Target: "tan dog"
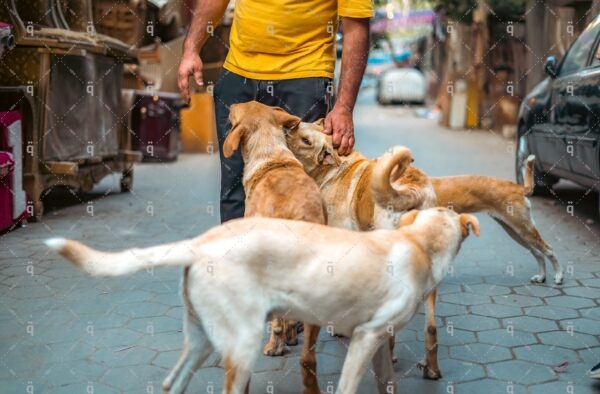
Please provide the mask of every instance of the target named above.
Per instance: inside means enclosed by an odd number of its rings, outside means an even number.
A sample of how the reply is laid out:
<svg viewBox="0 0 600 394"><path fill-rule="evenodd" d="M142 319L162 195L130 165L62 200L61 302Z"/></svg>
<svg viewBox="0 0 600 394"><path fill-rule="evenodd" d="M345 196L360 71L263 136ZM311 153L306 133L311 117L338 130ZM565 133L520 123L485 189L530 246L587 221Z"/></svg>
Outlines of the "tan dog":
<svg viewBox="0 0 600 394"><path fill-rule="evenodd" d="M412 160L409 149L402 147L395 147L377 160L369 160L357 151L343 158L334 153L335 165L322 161L323 153L331 149L331 138L323 134L322 122L318 121L293 133L288 133L286 137L288 145L303 165L306 171L318 184L327 207L328 225L356 230L367 230L387 228L394 228L402 214L409 209L438 206L451 207L458 213L486 212L502 225L512 238L532 252L538 261L540 273L531 278L531 282L543 282L545 278L544 256L548 257L554 267L556 284L562 283L564 276L563 270L554 255L550 246L544 242L534 225L531 215L531 204L526 197L530 194L533 183L533 156L528 159L525 186L492 177L470 176L432 178L410 164ZM441 375L437 358L437 342L435 318L435 291L427 301L427 315L425 331L426 356L423 366L425 378L439 379ZM316 378L304 381L314 385ZM510 214L506 207L509 203L512 208Z"/></svg>
<svg viewBox="0 0 600 394"><path fill-rule="evenodd" d="M531 251L538 263L539 273L530 278L530 282L542 283L546 280L545 258L549 259L555 272L554 282L560 285L564 279L564 271L554 254L551 246L543 240L533 221L531 210L531 203L527 197L531 195L534 179L533 173L535 156L528 157L524 185L489 176L466 176L430 177L410 164L407 148L395 147L377 160L369 160L356 151L345 157L339 157L334 153L339 165L334 166L320 160L320 152L332 149L330 138L323 134L321 122L314 122L311 127L304 127L296 133L289 133L286 137L289 147L303 165L306 171L318 183L326 205L335 202L335 207L328 207L328 224L339 227L365 230L393 227L399 216L406 211L406 207L413 208L438 206L449 207L460 213L486 213L493 217L515 241Z"/></svg>
<svg viewBox="0 0 600 394"><path fill-rule="evenodd" d="M188 273L184 280L184 301L186 308L184 323L184 346L178 362L163 383L164 392L180 393L185 390L193 374L214 350L220 354L227 370L223 392L240 394L247 390L253 366L258 356L266 318L269 314L289 311L288 317L317 325L333 320L335 332L352 337L336 393L354 394L369 360L373 358L379 393L397 393L387 338L389 329L400 330L411 320L421 304L441 280L471 228L475 234L479 234L478 220L470 215L459 215L443 207L422 211L412 211L402 218L400 229L369 232L356 232L305 222L266 218L253 218L233 220L212 229L197 238L143 249L131 249L115 253L106 253L94 250L77 242L60 238L46 241L47 245L79 268L98 276L121 276L152 267L169 266L185 266ZM392 273L386 268L393 263ZM264 261L274 261L270 267Z"/></svg>
<svg viewBox="0 0 600 394"><path fill-rule="evenodd" d="M284 129L298 129L302 120L277 107L270 107L255 101L231 105L229 118L232 128L223 145L224 157L230 157L239 147L244 161L243 183L246 194L245 217L259 216L295 220L300 220L322 224L326 224L326 214L318 186L304 171L302 165L288 148L285 139ZM270 338L263 351L265 355L274 356L282 355L285 345L297 345L297 322L279 318L271 319ZM306 334L309 338L312 334L312 327L305 327ZM312 365L312 361L307 358L306 363ZM312 353L306 356L312 359Z"/></svg>

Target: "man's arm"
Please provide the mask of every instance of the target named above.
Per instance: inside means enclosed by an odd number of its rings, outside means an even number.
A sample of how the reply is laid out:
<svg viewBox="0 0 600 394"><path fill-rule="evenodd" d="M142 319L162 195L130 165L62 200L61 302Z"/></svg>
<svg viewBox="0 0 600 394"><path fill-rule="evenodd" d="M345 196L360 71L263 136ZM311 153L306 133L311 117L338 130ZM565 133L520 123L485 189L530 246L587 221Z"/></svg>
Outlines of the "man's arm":
<svg viewBox="0 0 600 394"><path fill-rule="evenodd" d="M333 135L333 143L340 155L347 155L352 151L354 144L354 131L352 115L363 75L366 66L369 48L369 19L343 17L342 22L344 34L344 44L342 53L340 81L335 105L325 120L325 132Z"/></svg>
<svg viewBox="0 0 600 394"><path fill-rule="evenodd" d="M181 93L185 101L189 103L189 78L192 74L196 82L199 86L203 86L202 71L203 67L199 52L202 47L208 39L209 35L207 28L211 23L215 28L219 21L223 16L228 4L229 0L196 0L195 14L192 18L192 21L183 45L183 52L178 73L178 85Z"/></svg>

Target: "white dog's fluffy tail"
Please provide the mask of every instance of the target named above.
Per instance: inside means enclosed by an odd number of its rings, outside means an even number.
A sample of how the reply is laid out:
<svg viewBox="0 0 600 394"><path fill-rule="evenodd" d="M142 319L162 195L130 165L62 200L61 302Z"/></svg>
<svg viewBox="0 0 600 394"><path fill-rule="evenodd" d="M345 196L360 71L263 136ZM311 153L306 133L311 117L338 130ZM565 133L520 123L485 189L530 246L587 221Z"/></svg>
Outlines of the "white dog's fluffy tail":
<svg viewBox="0 0 600 394"><path fill-rule="evenodd" d="M167 266L183 266L191 264L199 258L187 246L185 241L141 249L129 249L118 252L101 252L88 247L77 241L61 238L51 238L44 242L47 246L79 268L94 276L119 276L133 273L140 270L152 267Z"/></svg>

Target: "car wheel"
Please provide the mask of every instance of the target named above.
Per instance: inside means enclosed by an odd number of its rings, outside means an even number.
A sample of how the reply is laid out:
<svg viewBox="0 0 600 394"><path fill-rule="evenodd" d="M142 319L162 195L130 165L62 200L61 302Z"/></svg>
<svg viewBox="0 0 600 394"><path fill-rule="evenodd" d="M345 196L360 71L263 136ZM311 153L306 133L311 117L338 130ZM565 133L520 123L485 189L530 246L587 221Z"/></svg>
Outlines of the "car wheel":
<svg viewBox="0 0 600 394"><path fill-rule="evenodd" d="M518 133L517 149L516 150L515 159L516 181L523 186L524 182L524 177L526 169L526 159L532 154L529 148L527 140L525 136L526 128L521 126ZM546 195L550 194L552 186L558 182L558 178L546 173L544 173L538 169L537 165L534 165L534 182L533 195Z"/></svg>

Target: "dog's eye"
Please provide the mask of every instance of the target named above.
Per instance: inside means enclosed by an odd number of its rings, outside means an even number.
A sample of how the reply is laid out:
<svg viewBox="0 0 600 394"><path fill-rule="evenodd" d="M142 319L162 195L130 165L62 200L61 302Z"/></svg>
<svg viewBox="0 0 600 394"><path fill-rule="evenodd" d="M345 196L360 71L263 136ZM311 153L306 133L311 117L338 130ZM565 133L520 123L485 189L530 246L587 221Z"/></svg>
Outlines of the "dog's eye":
<svg viewBox="0 0 600 394"><path fill-rule="evenodd" d="M310 146L311 144L311 142L306 138L302 138L302 142L305 144Z"/></svg>

